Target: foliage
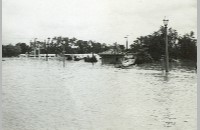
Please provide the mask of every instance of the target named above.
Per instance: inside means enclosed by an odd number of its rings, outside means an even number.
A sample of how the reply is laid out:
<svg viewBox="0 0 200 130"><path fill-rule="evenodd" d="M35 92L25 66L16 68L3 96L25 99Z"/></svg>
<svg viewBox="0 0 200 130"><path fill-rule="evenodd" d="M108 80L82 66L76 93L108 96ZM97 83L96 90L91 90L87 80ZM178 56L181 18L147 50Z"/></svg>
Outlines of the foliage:
<svg viewBox="0 0 200 130"><path fill-rule="evenodd" d="M19 53L23 54L27 53L31 51L31 48L27 45L25 44L27 43L17 43L16 46L19 46L21 48L21 52Z"/></svg>
<svg viewBox="0 0 200 130"><path fill-rule="evenodd" d="M110 49L114 49L120 52L135 53L136 53L138 58L137 61L139 63L149 62L153 61L157 61L164 57L165 53L165 27L161 26L158 31L156 31L149 35L145 36L141 36L136 39L131 45L131 49L127 50L126 51L124 45L119 45L115 42L114 45L108 45L104 43L101 43L90 40L88 41L80 40L75 38L61 37L56 37L50 38L49 37L47 41L35 41L30 43L30 46L25 43L18 43L14 46L10 44L11 45L3 45L2 51L3 57L5 57L18 56L21 52L21 54L30 53L33 51L33 47L37 47L41 49L41 54L49 53L47 54L61 54L65 51L66 54L73 54L96 53L100 53L106 51ZM168 37L169 55L170 59L187 59L191 60L196 61L197 57L197 44L196 46L197 41L194 37L194 32L190 32L190 34L186 34L182 36L179 36L176 30L170 28L166 31L168 32Z"/></svg>
<svg viewBox="0 0 200 130"><path fill-rule="evenodd" d="M20 46L16 45L17 46L14 46L10 44L8 45L2 45L2 57L10 57L17 56L21 53L21 49Z"/></svg>
<svg viewBox="0 0 200 130"><path fill-rule="evenodd" d="M50 44L48 48L48 53L54 53L59 54L63 52L64 49L67 52L65 53L71 54L76 53L76 54L93 53L99 53L104 51L108 49L106 45L107 44L102 44L98 42L92 41L91 40L89 41L79 40L75 38L68 39L70 38L67 37L61 38L63 37L54 37L52 42Z"/></svg>
<svg viewBox="0 0 200 130"><path fill-rule="evenodd" d="M165 28L163 27L159 27L161 28L157 31L151 34L152 35L142 36L138 37L131 45L131 50L132 52L140 54L145 53L144 55L145 55L149 54L155 62L161 59L165 54ZM176 58L183 59L196 60L196 49L197 51L196 43L196 39L194 39L194 33L192 32L183 36L178 36L178 35L177 31L171 28L169 28L168 31L168 43L169 57L172 59L178 59Z"/></svg>
<svg viewBox="0 0 200 130"><path fill-rule="evenodd" d="M90 41L79 40L75 38L61 37L53 37L52 39L44 42L39 41L31 42L31 45L32 51L34 47L40 47L41 53L42 54L48 53L49 54L61 54L65 51L66 54L76 54L93 53L99 53L108 50L109 48L105 43L101 43L89 40Z"/></svg>
<svg viewBox="0 0 200 130"><path fill-rule="evenodd" d="M145 49L140 49L136 54L136 59L135 64L149 63L150 63L154 60L153 59L150 54L145 50L148 48L143 48Z"/></svg>
<svg viewBox="0 0 200 130"><path fill-rule="evenodd" d="M197 44L196 46L197 41L198 40L194 39L194 33L192 32L189 33L191 34L186 34L181 37L178 38L179 42L178 41L177 49L179 53L178 54L181 59L190 59L194 61L197 61Z"/></svg>

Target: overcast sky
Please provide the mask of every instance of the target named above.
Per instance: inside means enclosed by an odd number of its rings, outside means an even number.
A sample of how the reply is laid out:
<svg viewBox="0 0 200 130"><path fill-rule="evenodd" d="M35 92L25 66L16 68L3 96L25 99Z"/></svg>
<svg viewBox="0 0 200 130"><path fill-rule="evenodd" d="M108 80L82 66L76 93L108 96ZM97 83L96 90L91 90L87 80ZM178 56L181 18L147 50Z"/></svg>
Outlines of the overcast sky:
<svg viewBox="0 0 200 130"><path fill-rule="evenodd" d="M29 43L33 38L37 38L42 41L48 37L60 36L73 37L83 40L93 40L99 42L111 44L117 42L120 44L125 44L124 36L129 35L129 44L137 37L150 34L154 31L158 30L161 25L163 25L163 19L165 15L169 20L169 26L178 31L181 35L192 31L197 32L197 0L3 0L2 19L3 17L2 24L3 32L2 39L4 44L23 42Z"/></svg>

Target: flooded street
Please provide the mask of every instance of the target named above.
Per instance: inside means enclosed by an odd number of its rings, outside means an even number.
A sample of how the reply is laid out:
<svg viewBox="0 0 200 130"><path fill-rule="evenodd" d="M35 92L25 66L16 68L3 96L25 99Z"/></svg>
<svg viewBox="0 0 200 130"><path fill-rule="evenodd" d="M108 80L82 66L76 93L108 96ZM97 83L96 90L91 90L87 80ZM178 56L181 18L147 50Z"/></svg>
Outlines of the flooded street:
<svg viewBox="0 0 200 130"><path fill-rule="evenodd" d="M3 129L6 130L196 130L196 113L197 107L196 103L197 91L197 75L194 67L177 64L172 66L172 69L167 76L161 69L159 64L155 65L150 64L132 67L127 69L115 68L114 66L102 65L100 61L93 65L82 61L66 61L66 65L64 69L62 61L51 59L45 62L45 59L23 58L6 58L2 62L2 82L3 99L2 104L3 112Z"/></svg>

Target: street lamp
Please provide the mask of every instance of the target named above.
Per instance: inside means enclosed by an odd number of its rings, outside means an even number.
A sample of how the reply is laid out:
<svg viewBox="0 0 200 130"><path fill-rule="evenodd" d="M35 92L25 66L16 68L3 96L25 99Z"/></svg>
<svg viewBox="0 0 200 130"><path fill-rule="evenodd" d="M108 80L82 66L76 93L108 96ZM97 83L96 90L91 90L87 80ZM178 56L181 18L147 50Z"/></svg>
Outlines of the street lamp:
<svg viewBox="0 0 200 130"><path fill-rule="evenodd" d="M37 41L37 50L36 48L38 57L40 57L40 51L41 45L40 41Z"/></svg>
<svg viewBox="0 0 200 130"><path fill-rule="evenodd" d="M66 42L61 40L61 42L63 46L63 67L65 67L65 54L66 50L65 52L65 46Z"/></svg>
<svg viewBox="0 0 200 130"><path fill-rule="evenodd" d="M36 57L36 46L37 38L34 38L34 57Z"/></svg>
<svg viewBox="0 0 200 130"><path fill-rule="evenodd" d="M168 46L168 40L167 27L169 20L165 19L163 21L165 29L165 69L167 73L169 70L169 59Z"/></svg>
<svg viewBox="0 0 200 130"><path fill-rule="evenodd" d="M32 40L30 40L30 45L28 51L28 57L29 57L32 50L33 46Z"/></svg>
<svg viewBox="0 0 200 130"><path fill-rule="evenodd" d="M92 41L88 41L88 43L91 47L92 58L93 56L94 58L94 47L92 43Z"/></svg>
<svg viewBox="0 0 200 130"><path fill-rule="evenodd" d="M46 38L48 39L46 46L46 61L48 61L48 50L50 38Z"/></svg>

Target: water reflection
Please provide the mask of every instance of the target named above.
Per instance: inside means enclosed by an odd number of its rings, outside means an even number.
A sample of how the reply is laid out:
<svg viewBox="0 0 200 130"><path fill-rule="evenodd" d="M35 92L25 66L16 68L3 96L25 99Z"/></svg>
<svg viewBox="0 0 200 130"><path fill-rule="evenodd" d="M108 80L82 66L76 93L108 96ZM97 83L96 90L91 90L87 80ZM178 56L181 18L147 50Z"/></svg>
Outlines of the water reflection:
<svg viewBox="0 0 200 130"><path fill-rule="evenodd" d="M165 82L168 82L169 80L169 72L164 72L163 70L163 77Z"/></svg>
<svg viewBox="0 0 200 130"><path fill-rule="evenodd" d="M187 81L188 82L190 82L196 77L190 77L188 73L174 73L173 71L168 73L165 73L163 70L162 74L158 75L155 76L158 77L160 76L160 79L164 83L160 85L160 88L155 91L154 92L155 97L154 100L162 107L160 111L158 111L158 107L156 110L153 110L151 115L155 120L163 122L163 126L167 128L170 127L172 127L172 129L176 129L178 127L175 125L181 121L187 123L188 117L184 116L181 117L176 115L179 115L183 104L187 103L186 102L190 104L192 102L186 98L185 103L180 99L184 97L185 100L184 93L180 94L180 90L181 91L185 92L190 91L191 88L188 87L192 85L188 85ZM188 67L185 71L181 70L181 72L188 72ZM189 73L193 72L193 67L192 70L189 71ZM195 94L193 93L194 94L193 97L195 100ZM182 126L184 129L185 124ZM180 78L182 80L177 80ZM156 115L161 115L159 116ZM185 121L182 120L187 120Z"/></svg>
<svg viewBox="0 0 200 130"><path fill-rule="evenodd" d="M171 108L167 108L164 110L166 110L164 115L163 113L163 126L166 127L171 127L176 125L176 118L174 117L175 115L171 112L173 111L169 109Z"/></svg>
<svg viewBox="0 0 200 130"><path fill-rule="evenodd" d="M171 127L175 125L176 123L176 118L173 116L175 116L173 112L173 110L171 110L171 106L174 99L173 99L172 95L173 95L175 91L175 87L169 85L169 80L170 74L165 72L162 72L161 78L162 76L163 78L163 83L158 90L159 91L154 92L155 96L154 100L161 106L163 106L162 109L163 110L158 112L160 113L155 113L150 116L154 116L155 117L154 118L158 118L159 117L153 115L156 114L154 115L160 115L160 119L156 119L161 121L162 123L163 121L163 126L166 127Z"/></svg>

